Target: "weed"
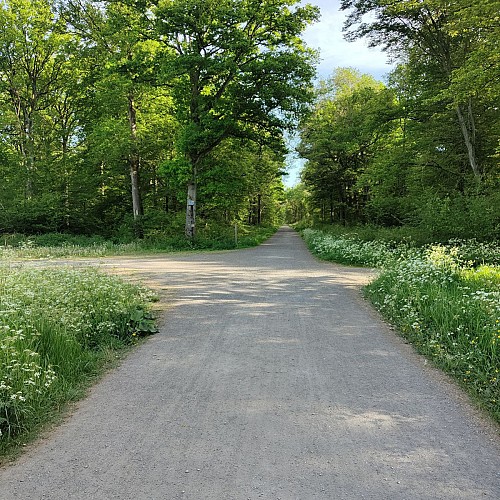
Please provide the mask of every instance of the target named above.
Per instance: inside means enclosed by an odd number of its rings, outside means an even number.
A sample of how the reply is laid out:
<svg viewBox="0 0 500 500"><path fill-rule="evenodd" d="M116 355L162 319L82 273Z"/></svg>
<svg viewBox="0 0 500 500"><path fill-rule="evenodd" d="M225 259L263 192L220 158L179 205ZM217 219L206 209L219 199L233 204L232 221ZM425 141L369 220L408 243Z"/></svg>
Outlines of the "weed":
<svg viewBox="0 0 500 500"><path fill-rule="evenodd" d="M0 245L0 260L7 261L19 259L45 259L81 257L94 258L115 255L126 255L152 253L161 253L192 250L223 250L255 246L267 239L276 231L276 227L238 225L237 243L235 239L234 227L225 225L206 225L199 228L198 234L194 241L190 241L183 236L167 235L159 234L142 239L125 242L106 240L101 237L87 237L54 233L36 236L8 235L3 235L3 245Z"/></svg>
<svg viewBox="0 0 500 500"><path fill-rule="evenodd" d="M74 397L86 380L101 370L109 351L120 349L135 341L135 337L156 331L153 318L147 310L147 304L156 297L146 289L125 283L115 277L103 274L94 269L36 269L0 266L0 452L4 452L17 439L42 423L52 411Z"/></svg>
<svg viewBox="0 0 500 500"><path fill-rule="evenodd" d="M453 240L445 244L430 244L419 247L404 242L364 241L353 235L336 237L318 230L304 230L303 235L311 250L322 258L350 264L378 266L382 272L365 290L368 297L385 317L422 353L429 357L440 367L456 378L487 411L500 423L500 288L499 245L494 242L482 243L472 240L463 241Z"/></svg>

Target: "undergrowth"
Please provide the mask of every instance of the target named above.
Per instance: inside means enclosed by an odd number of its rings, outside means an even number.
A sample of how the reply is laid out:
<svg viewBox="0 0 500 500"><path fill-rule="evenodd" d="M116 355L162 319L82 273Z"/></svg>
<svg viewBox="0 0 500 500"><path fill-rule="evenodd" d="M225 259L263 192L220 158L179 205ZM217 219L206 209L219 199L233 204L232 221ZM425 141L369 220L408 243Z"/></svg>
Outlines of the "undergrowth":
<svg viewBox="0 0 500 500"><path fill-rule="evenodd" d="M365 240L343 234L337 237L318 230L303 230L303 237L313 252L321 258L348 264L375 266L380 268L380 274L365 290L368 297L379 310L419 352L425 354L438 366L453 376L472 396L483 407L500 423L500 247L497 242L483 243L472 240L452 240L446 244L433 244L418 246L410 242Z"/></svg>
<svg viewBox="0 0 500 500"><path fill-rule="evenodd" d="M33 269L22 267L0 266L0 454L5 454L50 419L62 407L81 393L83 387L126 347L136 342L138 337L156 331L154 321L148 310L148 303L156 297L145 289L91 269Z"/></svg>
<svg viewBox="0 0 500 500"><path fill-rule="evenodd" d="M144 238L124 241L103 238L99 236L86 236L57 233L27 236L16 234L4 234L0 241L0 260L65 258L80 257L95 258L116 255L151 254L195 250L224 250L257 246L275 233L278 227L273 226L254 226L240 225L237 229L236 238L234 227L216 225L212 226L207 224L201 228L193 241L188 240L184 235L151 234Z"/></svg>

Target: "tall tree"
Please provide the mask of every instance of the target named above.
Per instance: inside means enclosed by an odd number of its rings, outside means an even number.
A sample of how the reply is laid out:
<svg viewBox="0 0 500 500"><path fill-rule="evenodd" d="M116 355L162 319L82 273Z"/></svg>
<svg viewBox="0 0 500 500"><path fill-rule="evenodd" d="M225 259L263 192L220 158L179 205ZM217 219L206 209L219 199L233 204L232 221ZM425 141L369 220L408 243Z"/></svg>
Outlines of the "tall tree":
<svg viewBox="0 0 500 500"><path fill-rule="evenodd" d="M446 0L342 0L342 9L351 9L346 26L347 36L350 40L367 36L373 45L381 45L395 54L416 54L420 61L428 63L429 70L441 73L440 87L436 85L435 100L447 95L453 106L467 156L469 166L477 180L481 179L483 172L483 166L478 158L478 141L476 124L478 111L473 95L469 93L456 94L452 100L447 92L453 79L463 73L459 70L471 59L471 54L483 41L485 30L474 24L464 25L459 20L466 11L463 2L450 2ZM480 0L475 4L485 6L490 12L494 2L490 0ZM364 22L365 16L369 16L370 21ZM477 8L472 10L477 13Z"/></svg>
<svg viewBox="0 0 500 500"><path fill-rule="evenodd" d="M350 68L339 68L328 81L319 83L318 99L310 116L301 123L301 141L297 149L299 154L308 161L302 173L303 182L308 188L317 205L322 205L323 219L327 213L331 223L335 220L342 221L360 217L367 194L359 189L357 181L362 172L370 163L377 152L382 138L390 132L395 115L393 94L373 78Z"/></svg>
<svg viewBox="0 0 500 500"><path fill-rule="evenodd" d="M50 0L9 0L0 6L0 25L2 29L0 36L0 90L8 107L8 113L12 118L11 139L21 159L25 188L25 198L32 199L36 190L35 181L39 158L37 151L41 139L42 113L52 105L54 95L64 84L64 70L68 62L68 46L72 37L64 31L64 23L54 12Z"/></svg>
<svg viewBox="0 0 500 500"><path fill-rule="evenodd" d="M120 107L127 123L129 133L121 141L122 147L127 149L127 161L129 169L132 207L132 212L139 235L140 233L141 219L144 214L143 203L143 196L140 179L143 160L141 156L141 148L138 118L140 115L139 104L149 92L155 93L155 61L161 45L147 36L147 26L144 19L136 9L125 2L107 2L104 9L99 5L81 0L73 0L65 6L73 28L88 47L100 52L100 69L98 86L103 87L102 82L107 82L113 88L109 90L116 97L120 96L123 103Z"/></svg>
<svg viewBox="0 0 500 500"><path fill-rule="evenodd" d="M306 26L318 18L318 9L311 6L299 7L299 0L161 0L145 14L154 18L159 39L174 52L174 56L164 59L165 78L173 85L181 126L177 148L190 170L186 216L186 236L193 238L195 233L197 181L205 159L219 145L229 137L260 139L265 138L267 143L281 142L283 129L292 126L292 122L301 112L310 95L311 80L314 75L312 52L306 49L300 37Z"/></svg>

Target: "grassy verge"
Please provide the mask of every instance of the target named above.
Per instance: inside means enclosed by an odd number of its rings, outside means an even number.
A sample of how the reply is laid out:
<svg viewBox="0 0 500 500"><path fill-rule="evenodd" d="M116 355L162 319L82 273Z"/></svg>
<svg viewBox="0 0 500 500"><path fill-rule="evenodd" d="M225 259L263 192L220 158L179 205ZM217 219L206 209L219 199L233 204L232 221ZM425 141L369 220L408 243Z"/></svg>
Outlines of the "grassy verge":
<svg viewBox="0 0 500 500"><path fill-rule="evenodd" d="M274 234L277 228L273 226L253 226L239 225L237 232L237 242L235 238L234 227L211 226L207 225L199 231L195 241L189 241L183 236L161 235L151 235L142 239L124 242L108 240L98 236L90 237L56 233L35 236L13 235L3 235L0 246L0 260L29 259L39 259L85 257L90 258L118 255L149 254L196 250L222 250L257 246Z"/></svg>
<svg viewBox="0 0 500 500"><path fill-rule="evenodd" d="M128 346L137 341L138 337L156 330L148 309L148 303L155 298L151 292L91 269L33 269L3 266L0 270L0 456L4 456L31 437L42 426L49 421L69 402L81 396L85 387Z"/></svg>
<svg viewBox="0 0 500 500"><path fill-rule="evenodd" d="M365 241L355 237L342 235L338 237L316 230L304 230L303 235L312 251L321 258L350 264L376 266L382 269L378 278L365 288L366 294L383 315L422 353L429 357L438 366L453 376L496 421L500 422L500 275L499 257L500 249L497 243L479 243L473 240L451 242L420 247L407 242Z"/></svg>

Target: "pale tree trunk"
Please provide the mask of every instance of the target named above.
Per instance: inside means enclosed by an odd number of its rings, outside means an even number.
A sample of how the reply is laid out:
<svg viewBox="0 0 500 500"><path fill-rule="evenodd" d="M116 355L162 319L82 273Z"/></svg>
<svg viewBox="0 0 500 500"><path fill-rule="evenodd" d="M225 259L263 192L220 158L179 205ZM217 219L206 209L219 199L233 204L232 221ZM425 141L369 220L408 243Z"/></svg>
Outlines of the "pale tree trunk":
<svg viewBox="0 0 500 500"><path fill-rule="evenodd" d="M186 218L185 233L187 238L193 240L196 234L196 194L197 188L195 175L192 181L188 185L187 199L186 214Z"/></svg>
<svg viewBox="0 0 500 500"><path fill-rule="evenodd" d="M456 108L456 111L460 127L464 140L468 155L469 164L477 180L481 180L481 172L477 161L475 149L475 126L471 103L470 102L467 111L467 119L464 115L464 112L459 104Z"/></svg>
<svg viewBox="0 0 500 500"><path fill-rule="evenodd" d="M137 129L136 112L133 95L131 92L128 97L128 111L130 134L132 145L132 150L129 156L129 162L131 182L132 205L134 221L140 222L138 221L143 215L143 209L140 191L139 177L140 163L140 158L137 149ZM142 232L140 230L138 236L142 236Z"/></svg>
<svg viewBox="0 0 500 500"><path fill-rule="evenodd" d="M68 229L70 225L70 174L68 162L68 144L69 140L68 136L66 132L64 132L62 142L62 159L64 171L64 195L65 217L65 224Z"/></svg>
<svg viewBox="0 0 500 500"><path fill-rule="evenodd" d="M24 159L27 178L26 183L26 198L30 201L34 195L34 183L33 178L35 170L35 149L33 133L33 120L31 116L32 115L25 111L24 130L24 143L22 148Z"/></svg>
<svg viewBox="0 0 500 500"><path fill-rule="evenodd" d="M262 214L262 196L263 195L259 194L257 196L257 224L259 225L261 224Z"/></svg>
<svg viewBox="0 0 500 500"><path fill-rule="evenodd" d="M194 240L196 233L196 207L197 185L197 164L200 157L198 156L188 154L188 158L191 164L191 179L188 185L187 194L185 233L186 237L190 240ZM191 91L190 108L190 119L193 124L200 125L199 107L200 77L200 73L195 67L189 74Z"/></svg>

